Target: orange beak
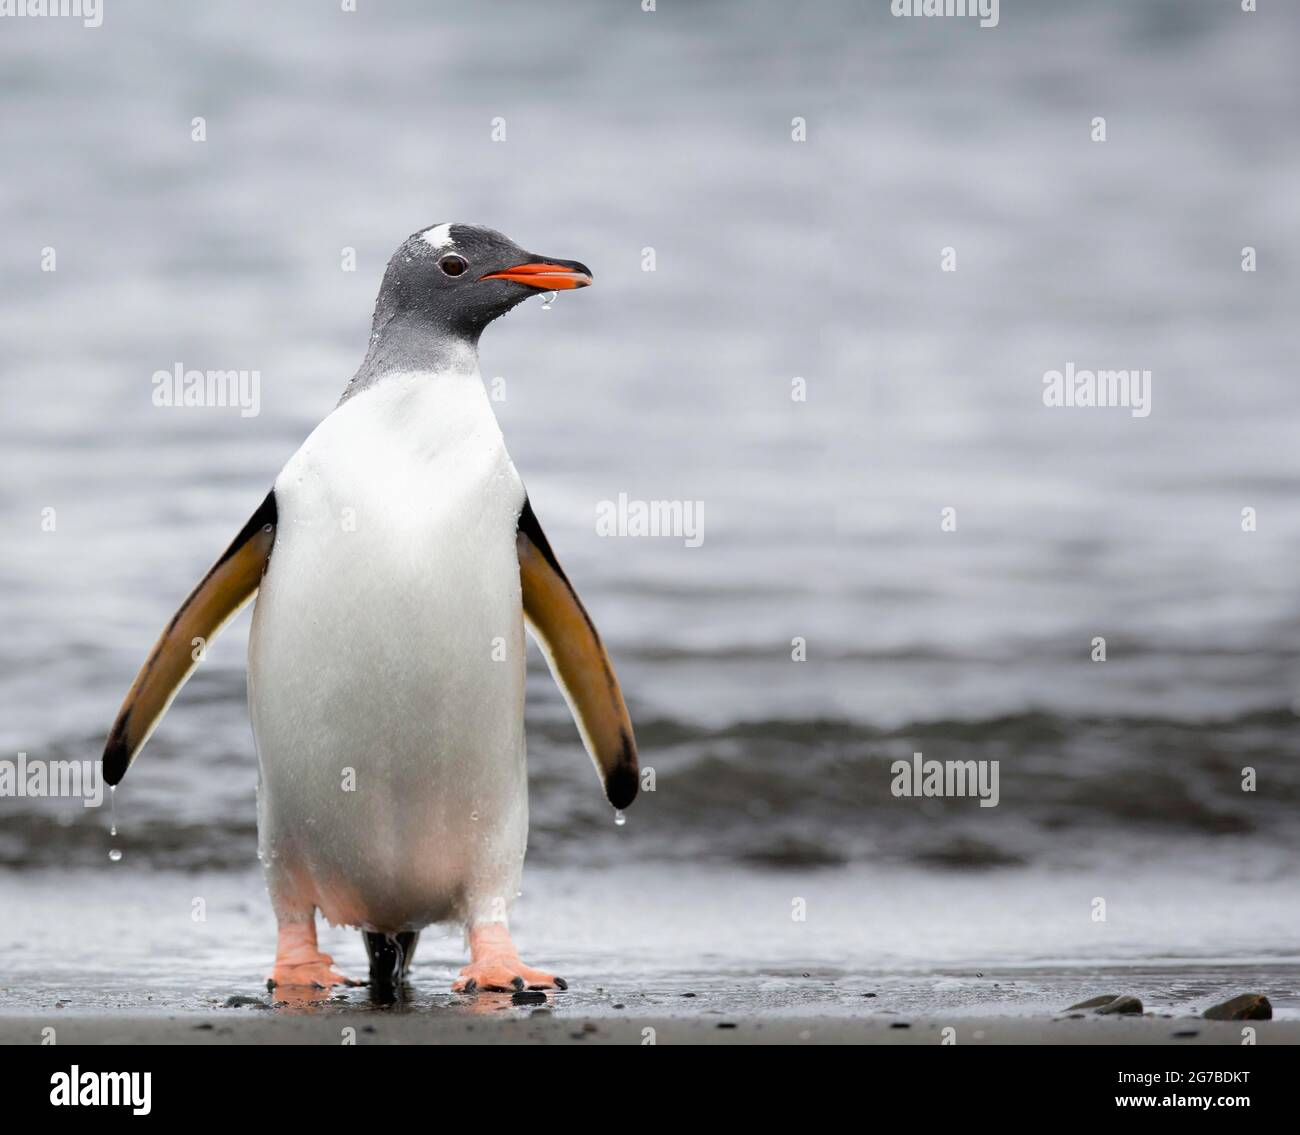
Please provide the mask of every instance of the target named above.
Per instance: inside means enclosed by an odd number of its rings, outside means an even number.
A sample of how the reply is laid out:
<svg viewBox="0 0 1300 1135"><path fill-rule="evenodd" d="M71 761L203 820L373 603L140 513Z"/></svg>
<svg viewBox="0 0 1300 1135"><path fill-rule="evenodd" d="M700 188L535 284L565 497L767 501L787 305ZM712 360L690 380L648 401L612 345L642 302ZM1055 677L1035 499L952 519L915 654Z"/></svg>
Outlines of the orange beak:
<svg viewBox="0 0 1300 1135"><path fill-rule="evenodd" d="M506 270L481 276L481 280L498 279L510 280L546 291L554 291L579 288L591 285L593 281L589 269L576 262L549 262L539 261L522 264Z"/></svg>

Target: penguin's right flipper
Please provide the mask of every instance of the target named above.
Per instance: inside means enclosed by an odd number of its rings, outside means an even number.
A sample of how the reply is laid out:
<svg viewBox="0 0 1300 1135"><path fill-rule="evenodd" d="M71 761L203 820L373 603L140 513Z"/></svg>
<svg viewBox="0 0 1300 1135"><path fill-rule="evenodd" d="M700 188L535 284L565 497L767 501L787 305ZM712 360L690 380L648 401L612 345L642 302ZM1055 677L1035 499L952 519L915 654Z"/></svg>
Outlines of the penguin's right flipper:
<svg viewBox="0 0 1300 1135"><path fill-rule="evenodd" d="M631 803L638 791L638 759L631 723L613 667L591 619L555 557L527 498L518 519L517 544L525 616L569 705L585 745L601 777L607 799L620 810Z"/></svg>
<svg viewBox="0 0 1300 1135"><path fill-rule="evenodd" d="M275 539L277 508L273 490L227 549L181 606L161 635L128 692L107 740L103 758L103 775L111 786L119 782L196 666L201 651L258 591ZM203 640L197 648L194 639Z"/></svg>

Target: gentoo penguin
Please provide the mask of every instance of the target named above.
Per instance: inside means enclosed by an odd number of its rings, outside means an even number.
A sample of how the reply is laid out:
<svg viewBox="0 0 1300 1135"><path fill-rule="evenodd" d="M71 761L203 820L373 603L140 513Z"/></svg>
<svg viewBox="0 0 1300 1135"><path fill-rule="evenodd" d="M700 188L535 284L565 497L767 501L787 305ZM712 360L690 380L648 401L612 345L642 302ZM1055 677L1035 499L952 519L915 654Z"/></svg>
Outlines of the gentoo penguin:
<svg viewBox="0 0 1300 1135"><path fill-rule="evenodd" d="M632 728L615 673L594 625L548 543L506 449L478 370L477 344L484 328L530 295L592 283L584 264L530 254L490 228L443 223L410 235L389 261L376 302L368 354L338 403L283 468L265 500L168 624L136 678L107 740L102 769L111 786L121 779L196 665L196 641L207 642L256 595L249 647L249 703L259 762L258 845L280 934L271 984L329 986L347 981L317 945L315 915L364 931L374 984L391 984L406 971L419 930L436 922L465 926L472 959L452 987L462 991L565 987L563 979L521 962L506 926L520 884L528 824L524 726L525 619L542 648L614 808L626 808L638 792L638 764Z"/></svg>

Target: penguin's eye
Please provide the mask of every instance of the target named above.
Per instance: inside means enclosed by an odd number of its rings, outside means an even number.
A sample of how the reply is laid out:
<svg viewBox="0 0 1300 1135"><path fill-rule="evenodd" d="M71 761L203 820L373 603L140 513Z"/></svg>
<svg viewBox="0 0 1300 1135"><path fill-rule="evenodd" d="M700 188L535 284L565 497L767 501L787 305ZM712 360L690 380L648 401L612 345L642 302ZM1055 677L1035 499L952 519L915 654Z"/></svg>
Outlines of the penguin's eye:
<svg viewBox="0 0 1300 1135"><path fill-rule="evenodd" d="M464 257L456 254L450 254L439 260L439 266L442 271L449 276L459 276L467 269L468 263Z"/></svg>

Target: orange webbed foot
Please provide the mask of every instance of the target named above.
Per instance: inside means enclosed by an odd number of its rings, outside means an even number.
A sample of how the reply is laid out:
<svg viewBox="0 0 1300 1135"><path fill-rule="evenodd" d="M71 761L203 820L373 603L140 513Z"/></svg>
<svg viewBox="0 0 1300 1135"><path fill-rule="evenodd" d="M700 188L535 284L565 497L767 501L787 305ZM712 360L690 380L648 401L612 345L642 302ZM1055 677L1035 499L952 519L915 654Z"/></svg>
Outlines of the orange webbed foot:
<svg viewBox="0 0 1300 1135"><path fill-rule="evenodd" d="M319 957L302 962L286 963L277 960L272 972L267 978L268 988L272 989L284 986L309 986L319 988L329 988L336 985L356 986L362 983L340 973L335 969L333 959L328 955L320 953Z"/></svg>
<svg viewBox="0 0 1300 1135"><path fill-rule="evenodd" d="M453 983L453 991L471 993L478 991L514 992L523 990L566 989L567 984L564 979L526 965L516 956L503 955L474 962L462 968L459 978Z"/></svg>
<svg viewBox="0 0 1300 1135"><path fill-rule="evenodd" d="M355 986L361 984L335 970L333 958L318 949L314 921L289 923L280 927L277 954L272 973L267 977L268 989L286 986L311 987L327 989L337 985Z"/></svg>
<svg viewBox="0 0 1300 1135"><path fill-rule="evenodd" d="M522 962L504 925L495 923L470 929L471 962L460 970L460 975L452 986L454 992L473 993L479 991L515 992L525 990L568 989L564 979L526 965Z"/></svg>

